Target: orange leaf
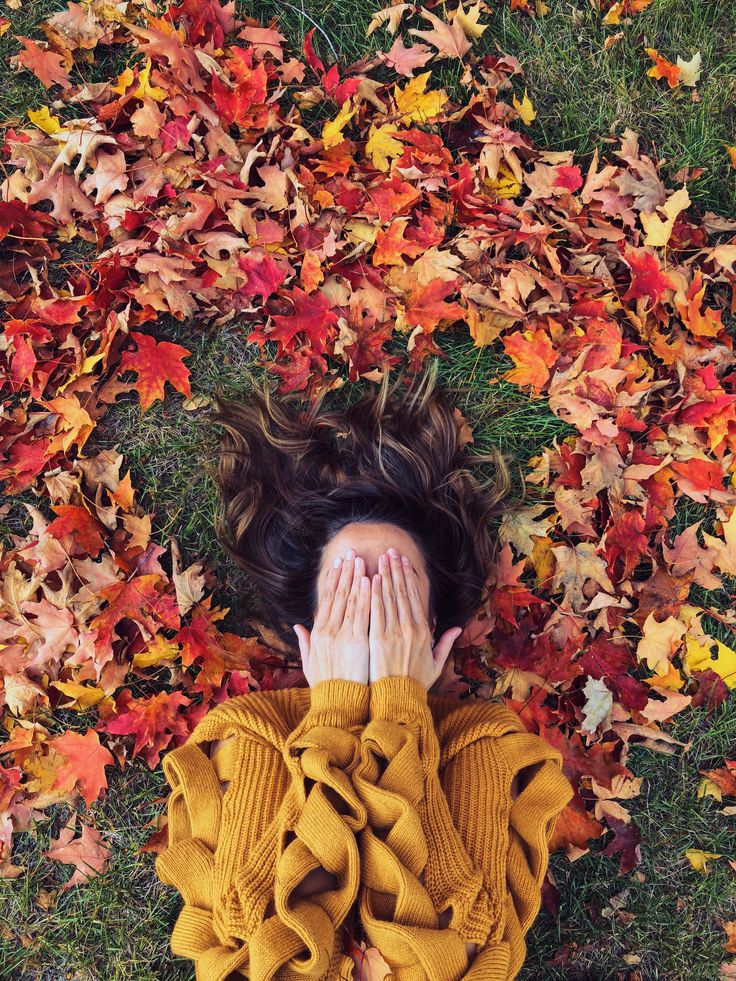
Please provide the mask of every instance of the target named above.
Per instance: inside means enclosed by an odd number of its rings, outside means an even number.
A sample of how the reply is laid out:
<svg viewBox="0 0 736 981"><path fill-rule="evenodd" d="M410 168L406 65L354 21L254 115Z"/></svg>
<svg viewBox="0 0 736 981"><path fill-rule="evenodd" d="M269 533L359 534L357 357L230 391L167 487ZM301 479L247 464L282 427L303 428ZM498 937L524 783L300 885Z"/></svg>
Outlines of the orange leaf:
<svg viewBox="0 0 736 981"><path fill-rule="evenodd" d="M120 372L129 369L135 371L138 376L134 386L140 396L141 409L144 413L153 402L164 398L164 385L167 380L187 398L191 398L190 372L181 359L192 355L190 351L178 344L165 341L158 342L149 335L131 330L129 336L137 345L137 351L126 351L120 361Z"/></svg>

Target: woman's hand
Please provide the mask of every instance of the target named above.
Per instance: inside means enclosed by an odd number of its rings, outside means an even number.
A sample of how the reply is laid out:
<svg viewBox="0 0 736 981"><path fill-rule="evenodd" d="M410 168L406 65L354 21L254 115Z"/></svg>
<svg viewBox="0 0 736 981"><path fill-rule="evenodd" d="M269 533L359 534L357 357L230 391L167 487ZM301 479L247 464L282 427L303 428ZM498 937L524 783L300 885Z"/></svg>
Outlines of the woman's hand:
<svg viewBox="0 0 736 981"><path fill-rule="evenodd" d="M311 688L323 680L343 679L368 684L369 658L368 621L370 610L370 580L364 574L364 560L349 548L345 559L337 558L328 572L311 632L300 624L295 624L293 628L298 637L303 671Z"/></svg>
<svg viewBox="0 0 736 981"><path fill-rule="evenodd" d="M372 578L369 635L370 662L369 667L371 682L387 676L411 676L429 690L440 675L455 640L462 632L462 626L447 629L433 649L430 628L423 610L416 575L407 556L400 556L396 549L390 548L387 556L383 553L379 558L379 572Z"/></svg>

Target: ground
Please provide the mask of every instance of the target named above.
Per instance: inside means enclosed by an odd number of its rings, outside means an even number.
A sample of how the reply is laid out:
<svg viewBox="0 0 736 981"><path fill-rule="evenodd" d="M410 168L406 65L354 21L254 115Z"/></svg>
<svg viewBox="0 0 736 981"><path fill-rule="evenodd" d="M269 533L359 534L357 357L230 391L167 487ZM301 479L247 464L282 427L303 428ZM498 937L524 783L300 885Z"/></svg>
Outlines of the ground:
<svg viewBox="0 0 736 981"><path fill-rule="evenodd" d="M499 49L520 59L537 116L529 130L536 144L553 150L572 149L583 159L628 125L640 133L642 146L662 161L666 179L685 165L706 169L689 187L691 198L704 209L733 217L736 183L724 146L735 142L736 8L730 0L660 0L620 28L625 37L608 53L602 43L610 32L587 0L548 0L551 13L536 21L508 11L501 1L482 40L482 49ZM713 981L726 955L721 921L736 920L736 874L725 860L713 863L707 877L693 870L682 852L692 846L735 858L732 821L711 797L697 798L698 770L718 767L736 752L736 704L733 699L710 716L700 709L682 714L668 731L693 745L684 756L664 756L639 747L631 752L630 766L644 781L642 794L629 807L642 832L642 862L632 874L617 876L617 861L599 856L604 841L574 863L554 854L550 866L562 900L556 920L544 908L528 936L529 954L520 978L604 981L615 978ZM68 890L50 913L38 902L39 890L56 888L70 876L67 868L39 857L70 814L62 807L37 832L20 835L15 861L29 867L24 877L0 885L0 928L0 978L16 981L73 979L96 981L170 981L195 977L190 962L171 956L167 942L180 905L179 895L156 880L152 854L134 855L151 831L141 826L160 812L167 787L161 769L151 772L141 761L111 776L106 800L93 806L98 828L115 850L110 872L87 887ZM213 441L197 415L181 410L182 396L170 394L141 417L137 398L120 400L87 443L86 454L115 446L124 452L144 508L154 515L154 536L162 543L173 533L188 559L211 558L220 562L217 601L231 610L221 628L238 631L248 622L248 584L216 547L211 523L215 504ZM496 348L475 349L469 339L449 336L442 344L451 356L440 368L444 385L456 388L455 402L473 424L478 451L494 443L524 466L530 456L568 428L548 412L544 400L531 400L510 384L487 386L487 379L511 365ZM365 28L375 7L364 0L312 0L302 13L289 2L238 4L238 12L266 19L278 13L283 31L296 40L316 22L319 50L327 57L330 42L349 62L385 41L377 33L366 39ZM237 325L213 332L164 323L160 336L189 347L193 394L212 395L217 383L232 395L262 374ZM689 89L670 91L664 82L648 78L645 45L655 47L672 60L701 51L704 69L695 102ZM0 114L6 119L41 104L43 89L28 72L7 78L0 93ZM41 37L35 26L62 3L32 2L6 12L14 26L0 42L3 59L18 49L13 33ZM19 502L36 498L21 494L0 532L19 532L28 525ZM573 949L569 963L549 964L563 944ZM693 521L695 505L677 514L682 527ZM446 70L440 80L451 86L453 72ZM364 388L357 384L345 397L355 398Z"/></svg>

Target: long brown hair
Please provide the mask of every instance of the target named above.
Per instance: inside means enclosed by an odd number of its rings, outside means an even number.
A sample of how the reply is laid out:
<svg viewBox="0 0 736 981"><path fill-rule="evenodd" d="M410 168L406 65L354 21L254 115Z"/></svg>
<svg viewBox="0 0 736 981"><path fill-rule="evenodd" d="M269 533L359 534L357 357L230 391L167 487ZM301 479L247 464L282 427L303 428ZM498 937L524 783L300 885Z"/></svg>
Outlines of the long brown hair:
<svg viewBox="0 0 736 981"><path fill-rule="evenodd" d="M317 603L317 580L326 543L346 524L357 521L388 522L400 527L413 538L423 555L429 582L429 619L436 617L435 633L438 638L449 627L464 625L485 598L484 587L496 545L488 522L499 513L512 487L508 468L501 453L465 454L457 415L437 383L436 361L396 400L400 377L390 387L387 372L378 387L342 409L326 409L324 391L307 409L292 406L290 395L275 402L266 385L250 390L240 401L226 399L218 388L210 421L224 427L216 479L223 503L214 520L219 543L252 581L260 599L262 620L287 644L296 646L292 625L299 622L311 630ZM492 476L481 483L467 467L480 463L492 465Z"/></svg>

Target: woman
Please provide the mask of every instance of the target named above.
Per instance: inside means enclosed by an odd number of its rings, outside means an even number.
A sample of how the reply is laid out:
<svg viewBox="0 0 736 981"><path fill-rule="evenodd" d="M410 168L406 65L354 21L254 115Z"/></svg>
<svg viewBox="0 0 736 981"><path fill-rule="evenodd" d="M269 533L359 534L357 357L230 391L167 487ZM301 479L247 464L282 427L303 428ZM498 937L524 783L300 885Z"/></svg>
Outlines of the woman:
<svg viewBox="0 0 736 981"><path fill-rule="evenodd" d="M561 756L499 701L450 699L432 693L459 633L482 602L493 546L488 520L498 513L509 491L509 476L499 455L465 456L457 415L436 385L436 362L416 388L395 402L385 376L378 390L340 411L323 411L323 397L304 412L290 413L256 390L245 404L218 398L213 420L226 428L217 478L224 505L215 526L222 545L258 587L264 619L284 638L296 633L308 687L255 692L228 699L202 718L185 744L167 754L162 765L171 786L168 847L156 858L157 876L180 891L185 902L171 936L172 952L195 960L198 981L351 978L354 961L344 950L347 929L379 950L396 981L503 981L516 977L526 955L525 935L538 912L554 821L574 792L561 770ZM484 486L466 469L473 462L493 463L494 475Z"/></svg>

